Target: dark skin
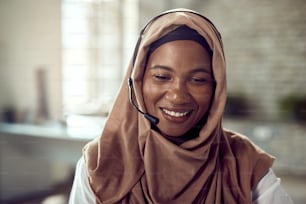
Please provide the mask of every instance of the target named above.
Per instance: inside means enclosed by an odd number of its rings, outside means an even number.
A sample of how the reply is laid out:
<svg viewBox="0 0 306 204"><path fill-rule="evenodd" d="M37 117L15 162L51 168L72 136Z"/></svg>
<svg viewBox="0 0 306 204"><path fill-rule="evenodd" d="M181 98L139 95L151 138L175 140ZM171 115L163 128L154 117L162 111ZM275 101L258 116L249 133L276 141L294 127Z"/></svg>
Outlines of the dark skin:
<svg viewBox="0 0 306 204"><path fill-rule="evenodd" d="M143 92L144 100L148 113L160 119L160 121L157 126L160 131L163 135L177 137L183 135L191 129L202 119L209 109L211 100L213 96L212 67L211 57L207 51L197 42L189 40L176 40L178 41L167 42L156 49L149 57L143 81Z"/></svg>

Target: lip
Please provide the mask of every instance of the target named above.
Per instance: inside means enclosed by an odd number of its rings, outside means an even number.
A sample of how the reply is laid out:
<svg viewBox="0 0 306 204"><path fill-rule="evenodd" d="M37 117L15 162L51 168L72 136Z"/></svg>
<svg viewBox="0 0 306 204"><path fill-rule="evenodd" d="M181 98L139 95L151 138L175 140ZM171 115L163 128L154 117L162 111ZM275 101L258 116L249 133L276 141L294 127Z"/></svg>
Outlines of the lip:
<svg viewBox="0 0 306 204"><path fill-rule="evenodd" d="M171 122L180 123L184 122L188 119L192 112L192 110L175 109L165 108L160 108L163 116L164 116L164 118Z"/></svg>

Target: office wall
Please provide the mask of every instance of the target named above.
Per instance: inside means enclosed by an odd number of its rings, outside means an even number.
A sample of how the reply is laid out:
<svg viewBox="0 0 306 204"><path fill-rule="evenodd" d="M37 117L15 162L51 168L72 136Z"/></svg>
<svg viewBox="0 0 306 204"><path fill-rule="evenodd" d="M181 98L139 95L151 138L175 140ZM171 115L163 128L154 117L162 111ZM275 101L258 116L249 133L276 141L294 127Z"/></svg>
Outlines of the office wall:
<svg viewBox="0 0 306 204"><path fill-rule="evenodd" d="M39 98L38 92L37 70L41 69L45 70L46 76L46 87L45 96L47 100L47 107L51 118L59 118L61 113L61 35L60 13L61 9L60 0L1 0L0 3L0 94L0 108L2 111L9 106L18 111L19 116L31 118L37 113Z"/></svg>
<svg viewBox="0 0 306 204"><path fill-rule="evenodd" d="M282 98L292 94L299 96L306 96L306 80L304 76L306 75L306 16L305 12L306 6L306 1L302 0L292 1L288 0L254 1L245 1L241 0L233 2L223 0L216 2L211 1L208 6L201 9L202 13L206 14L211 17L216 23L223 35L224 42L228 67L228 83L229 93L241 93L249 99L251 107L252 114L261 119L278 119L284 110L278 109L279 102Z"/></svg>

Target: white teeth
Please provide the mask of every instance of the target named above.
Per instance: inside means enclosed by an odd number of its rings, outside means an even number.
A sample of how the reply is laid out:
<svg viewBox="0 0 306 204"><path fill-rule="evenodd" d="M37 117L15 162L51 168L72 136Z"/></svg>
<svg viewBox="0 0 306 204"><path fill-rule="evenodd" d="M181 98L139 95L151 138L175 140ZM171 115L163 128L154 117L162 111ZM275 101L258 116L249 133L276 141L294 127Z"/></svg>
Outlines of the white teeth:
<svg viewBox="0 0 306 204"><path fill-rule="evenodd" d="M181 117L185 116L190 112L178 112L166 110L167 109L162 109L163 111L164 112L169 115L173 117Z"/></svg>

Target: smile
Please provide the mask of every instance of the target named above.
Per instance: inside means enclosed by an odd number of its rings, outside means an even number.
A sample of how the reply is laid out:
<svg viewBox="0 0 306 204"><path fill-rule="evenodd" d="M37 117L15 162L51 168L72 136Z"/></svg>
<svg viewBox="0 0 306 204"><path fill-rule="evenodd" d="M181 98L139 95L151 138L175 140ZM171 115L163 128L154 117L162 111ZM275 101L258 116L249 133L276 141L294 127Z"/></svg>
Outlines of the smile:
<svg viewBox="0 0 306 204"><path fill-rule="evenodd" d="M171 111L163 108L162 111L166 114L172 117L183 117L190 113L190 111L182 112Z"/></svg>

